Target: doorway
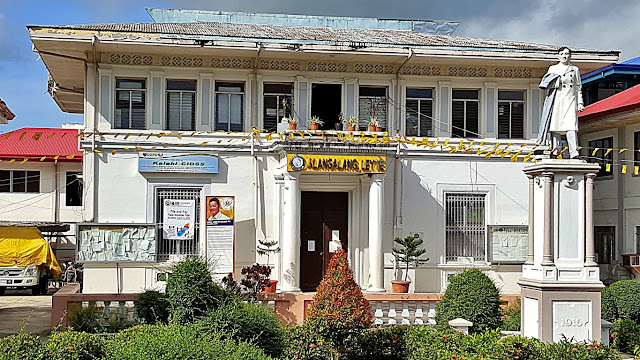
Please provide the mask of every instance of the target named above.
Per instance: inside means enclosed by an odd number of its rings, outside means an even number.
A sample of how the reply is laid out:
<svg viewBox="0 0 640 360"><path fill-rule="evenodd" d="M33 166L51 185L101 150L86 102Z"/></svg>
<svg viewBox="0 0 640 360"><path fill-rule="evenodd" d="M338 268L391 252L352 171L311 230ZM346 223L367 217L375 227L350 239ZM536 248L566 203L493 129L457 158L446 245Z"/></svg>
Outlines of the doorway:
<svg viewBox="0 0 640 360"><path fill-rule="evenodd" d="M327 270L332 255L341 247L347 250L348 240L348 192L318 192L302 191L301 196L301 222L300 287L302 291L315 291Z"/></svg>
<svg viewBox="0 0 640 360"><path fill-rule="evenodd" d="M319 129L328 130L342 130L342 125L340 122L340 117L342 101L342 84L323 84L315 83L312 85L311 102L311 115L319 117L324 123Z"/></svg>

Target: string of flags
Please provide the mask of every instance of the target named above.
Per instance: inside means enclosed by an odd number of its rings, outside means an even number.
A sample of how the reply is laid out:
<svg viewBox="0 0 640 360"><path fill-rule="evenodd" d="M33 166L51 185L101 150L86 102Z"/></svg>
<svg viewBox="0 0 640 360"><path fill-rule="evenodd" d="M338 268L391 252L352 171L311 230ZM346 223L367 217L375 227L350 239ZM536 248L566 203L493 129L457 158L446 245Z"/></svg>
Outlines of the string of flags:
<svg viewBox="0 0 640 360"><path fill-rule="evenodd" d="M250 132L233 132L220 130L212 132L195 131L179 132L142 133L131 133L79 132L75 137L87 139L93 136L113 136L113 140L125 140L137 143L133 145L107 151L114 155L122 151L137 151L164 149L174 146L225 146L246 145L253 141L264 142L271 142L309 139L316 138L327 139L330 135L332 141L338 140L343 143L382 145L404 144L434 150L439 150L451 154L456 153L483 156L488 159L499 157L503 159L508 158L510 162L529 162L538 163L533 153L537 150L543 150L548 147L535 146L528 144L500 143L490 144L485 141L464 139L460 140L448 138L442 140L438 138L395 136L391 135L387 132L378 133L362 132L326 132L322 130L298 130L279 133L255 129ZM602 162L606 172L611 172L614 167L620 169L621 174L627 174L631 168L634 175L640 174L640 168L634 160L619 159L614 161L612 157L613 153L621 154L628 151L632 152L639 151L626 148L591 148L585 147L594 163ZM180 139L188 139L196 136L222 134L235 136L233 138L204 141L200 142L150 144L144 144L164 137L173 136ZM44 161L48 159L57 160L62 157L72 161L76 154L65 155L61 154L53 156L43 156L38 159L29 158L4 160L12 163L16 162L23 164L29 161ZM59 134L53 132L44 137L44 132L35 132L30 136L34 141L51 140L68 136L67 132ZM0 142L8 139L12 136L19 136L19 141L23 141L28 133L13 131L0 137ZM565 147L560 153L559 158L566 154L569 147ZM104 151L96 148L94 153L101 153ZM84 151L80 156L84 156L88 152ZM626 163L632 163L632 168Z"/></svg>

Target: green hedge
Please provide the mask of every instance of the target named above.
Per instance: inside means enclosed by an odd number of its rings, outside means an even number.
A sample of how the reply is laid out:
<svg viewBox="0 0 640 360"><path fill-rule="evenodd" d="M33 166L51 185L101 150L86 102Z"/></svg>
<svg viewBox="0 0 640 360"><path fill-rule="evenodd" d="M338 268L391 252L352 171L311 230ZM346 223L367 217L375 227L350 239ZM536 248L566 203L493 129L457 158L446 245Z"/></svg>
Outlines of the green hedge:
<svg viewBox="0 0 640 360"><path fill-rule="evenodd" d="M611 331L611 337L610 342L613 347L622 352L631 353L635 350L636 346L640 346L640 325L636 324L633 320L624 319L620 319L615 321Z"/></svg>
<svg viewBox="0 0 640 360"><path fill-rule="evenodd" d="M169 315L169 302L166 294L153 290L147 290L139 295L134 308L138 319L148 324L163 323L167 323Z"/></svg>
<svg viewBox="0 0 640 360"><path fill-rule="evenodd" d="M632 280L621 280L612 284L602 292L602 318L607 320L613 322L619 319L627 319L632 320L637 323L640 323L640 283Z"/></svg>

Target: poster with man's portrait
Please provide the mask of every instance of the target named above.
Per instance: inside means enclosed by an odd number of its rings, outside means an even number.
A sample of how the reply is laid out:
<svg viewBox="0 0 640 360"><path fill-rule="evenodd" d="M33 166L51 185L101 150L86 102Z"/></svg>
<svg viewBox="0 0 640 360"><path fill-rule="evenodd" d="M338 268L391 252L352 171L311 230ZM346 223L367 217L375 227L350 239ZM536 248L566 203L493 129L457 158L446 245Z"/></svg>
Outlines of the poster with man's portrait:
<svg viewBox="0 0 640 360"><path fill-rule="evenodd" d="M206 196L206 211L207 225L234 225L234 197L230 196Z"/></svg>
<svg viewBox="0 0 640 360"><path fill-rule="evenodd" d="M207 257L212 260L216 265L213 272L220 274L227 274L234 271L234 258L235 238L234 215L234 206L235 204L233 196L206 196L206 215L207 219L206 224L207 252Z"/></svg>

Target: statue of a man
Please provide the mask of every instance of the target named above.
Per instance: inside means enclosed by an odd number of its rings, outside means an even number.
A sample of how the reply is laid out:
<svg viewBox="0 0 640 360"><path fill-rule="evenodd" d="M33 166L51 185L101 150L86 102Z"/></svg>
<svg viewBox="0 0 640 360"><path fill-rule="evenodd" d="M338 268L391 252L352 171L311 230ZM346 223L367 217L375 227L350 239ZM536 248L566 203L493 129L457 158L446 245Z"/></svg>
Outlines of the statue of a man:
<svg viewBox="0 0 640 360"><path fill-rule="evenodd" d="M560 153L559 143L562 135L566 135L570 158L579 158L577 137L578 127L578 118L577 113L584 110L579 69L570 63L571 55L571 50L565 46L558 50L559 63L549 67L541 82L539 88L549 90L545 100L540 126L541 125L536 145L547 146L550 134L552 142L552 158Z"/></svg>

